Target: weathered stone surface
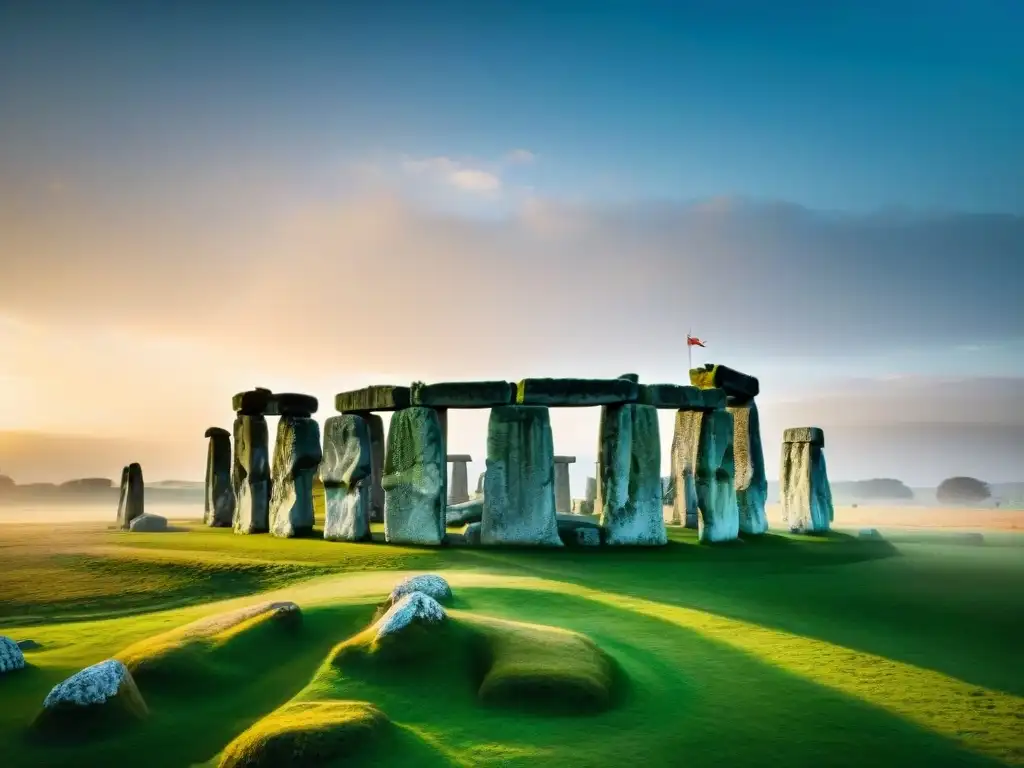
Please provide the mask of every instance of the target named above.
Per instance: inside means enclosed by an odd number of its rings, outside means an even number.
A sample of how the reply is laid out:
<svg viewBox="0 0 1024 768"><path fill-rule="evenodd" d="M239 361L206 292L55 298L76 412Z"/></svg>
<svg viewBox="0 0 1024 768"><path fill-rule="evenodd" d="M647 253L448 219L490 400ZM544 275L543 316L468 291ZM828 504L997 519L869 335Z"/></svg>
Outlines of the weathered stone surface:
<svg viewBox="0 0 1024 768"><path fill-rule="evenodd" d="M448 491L448 505L460 504L469 500L467 462L472 459L469 455L461 454L459 455L449 455L446 460L452 464L451 482Z"/></svg>
<svg viewBox="0 0 1024 768"><path fill-rule="evenodd" d="M798 428L789 428L784 431L783 438L783 443L810 443L818 446L824 448L824 434L822 429L815 427L800 427Z"/></svg>
<svg viewBox="0 0 1024 768"><path fill-rule="evenodd" d="M482 525L478 522L468 523L463 532L464 541L468 544L474 546L479 546L481 543L481 537Z"/></svg>
<svg viewBox="0 0 1024 768"><path fill-rule="evenodd" d="M370 524L372 485L372 448L369 424L361 415L343 414L326 419L324 426L324 448L319 473L324 486L325 506L324 539L340 541L365 541L371 537Z"/></svg>
<svg viewBox="0 0 1024 768"><path fill-rule="evenodd" d="M6 673L21 669L25 667L25 661L22 649L13 639L5 636L0 636L0 674Z"/></svg>
<svg viewBox="0 0 1024 768"><path fill-rule="evenodd" d="M484 502L481 498L472 500L455 505L448 506L446 513L446 526L459 526L482 521Z"/></svg>
<svg viewBox="0 0 1024 768"><path fill-rule="evenodd" d="M735 467L735 483L741 534L758 535L767 532L769 525L766 513L767 492L768 488L760 430L758 410L755 402L752 398L746 405L737 405L727 409L733 415L734 427L733 447Z"/></svg>
<svg viewBox="0 0 1024 768"><path fill-rule="evenodd" d="M583 407L636 402L638 397L638 384L627 379L525 379L517 383L516 405L562 407Z"/></svg>
<svg viewBox="0 0 1024 768"><path fill-rule="evenodd" d="M144 513L144 484L141 466L137 463L133 463L123 468L117 517L118 526L123 530L129 530L131 522Z"/></svg>
<svg viewBox="0 0 1024 768"><path fill-rule="evenodd" d="M267 411L273 397L273 393L267 389L258 387L251 390L235 394L232 399L232 409L239 415L264 415Z"/></svg>
<svg viewBox="0 0 1024 768"><path fill-rule="evenodd" d="M486 471L480 473L477 484L476 491L477 495L481 497L483 496L485 487L485 483Z"/></svg>
<svg viewBox="0 0 1024 768"><path fill-rule="evenodd" d="M669 384L651 384L639 386L639 402L659 409L686 410L711 410L724 408L726 404L726 397L724 391L717 389L704 389L694 386L684 386Z"/></svg>
<svg viewBox="0 0 1024 768"><path fill-rule="evenodd" d="M484 507L481 538L483 544L562 546L558 535L555 508L553 446L548 408L534 406L502 406L491 410L488 431Z"/></svg>
<svg viewBox="0 0 1024 768"><path fill-rule="evenodd" d="M639 383L639 375L635 373L626 373L618 376L617 378L626 380L630 381L634 383Z"/></svg>
<svg viewBox="0 0 1024 768"><path fill-rule="evenodd" d="M682 410L677 412L672 443L671 474L675 491L673 500L670 524L681 525L691 529L697 529L699 516L695 480L695 476L703 412Z"/></svg>
<svg viewBox="0 0 1024 768"><path fill-rule="evenodd" d="M472 382L452 382L429 384L414 382L410 389L410 399L412 405L441 408L478 409L510 404L512 400L512 388L508 381L474 381Z"/></svg>
<svg viewBox="0 0 1024 768"><path fill-rule="evenodd" d="M117 710L122 719L143 719L148 713L148 709L130 673L123 663L114 659L108 659L78 672L55 686L46 697L37 724L50 726L62 723L73 725L77 719L92 713L99 708Z"/></svg>
<svg viewBox="0 0 1024 768"><path fill-rule="evenodd" d="M383 385L374 385L358 390L340 393L335 397L335 407L339 412L392 411L400 410L410 406L410 387Z"/></svg>
<svg viewBox="0 0 1024 768"><path fill-rule="evenodd" d="M578 528L574 530L575 536L575 544L578 546L598 546L601 544L600 529L594 528Z"/></svg>
<svg viewBox="0 0 1024 768"><path fill-rule="evenodd" d="M396 412L391 420L382 483L385 493L385 537L388 542L405 544L438 545L443 542L445 530L445 453L442 429L437 412L431 408L412 407Z"/></svg>
<svg viewBox="0 0 1024 768"><path fill-rule="evenodd" d="M585 494L585 500L590 503L592 507L593 507L597 494L597 479L594 477L589 477L586 479Z"/></svg>
<svg viewBox="0 0 1024 768"><path fill-rule="evenodd" d="M382 523L384 518L385 496L381 482L383 473L386 441L382 417L373 413L360 414L367 424L370 436L371 462L372 469L370 491L370 522Z"/></svg>
<svg viewBox="0 0 1024 768"><path fill-rule="evenodd" d="M599 522L591 516L569 515L557 515L557 524L560 538L567 546L583 545L588 546L600 544L602 527Z"/></svg>
<svg viewBox="0 0 1024 768"><path fill-rule="evenodd" d="M234 519L235 495L231 480L232 472L231 441L230 433L224 429L213 427L206 430L206 437L209 439L205 483L204 523L211 527L231 527Z"/></svg>
<svg viewBox="0 0 1024 768"><path fill-rule="evenodd" d="M723 389L726 395L737 400L737 404L744 403L756 397L759 393L759 383L757 378L747 375L723 365L707 364L704 367L690 370L690 379L692 384L704 389L717 388Z"/></svg>
<svg viewBox="0 0 1024 768"><path fill-rule="evenodd" d="M739 512L736 500L733 446L733 416L726 410L717 410L705 413L682 411L677 413L673 445L673 471L676 487L676 498L671 522L684 521L688 527L697 527L699 541L710 543L737 539L739 531ZM692 519L691 510L696 511L696 520Z"/></svg>
<svg viewBox="0 0 1024 768"><path fill-rule="evenodd" d="M661 478L663 501L663 506L673 506L675 501L676 492L675 491L675 483L673 478L671 475Z"/></svg>
<svg viewBox="0 0 1024 768"><path fill-rule="evenodd" d="M606 533L606 544L613 545L656 546L668 544L663 515L660 469L660 440L657 411L653 406L629 404L620 406L606 406L601 420L599 446L599 504L594 508Z"/></svg>
<svg viewBox="0 0 1024 768"><path fill-rule="evenodd" d="M834 509L822 444L823 435L821 441L783 442L782 461L780 476L780 492L783 520L789 531L798 533L815 534L825 533L829 530L834 516Z"/></svg>
<svg viewBox="0 0 1024 768"><path fill-rule="evenodd" d="M377 639L400 632L407 627L414 623L436 624L446 619L447 615L443 607L437 600L422 592L413 592L406 595L393 604L388 610L374 625Z"/></svg>
<svg viewBox="0 0 1024 768"><path fill-rule="evenodd" d="M130 524L130 530L134 532L166 532L168 529L168 523L165 517L153 514L145 513L132 520Z"/></svg>
<svg viewBox="0 0 1024 768"><path fill-rule="evenodd" d="M285 538L307 536L312 533L315 520L313 504L313 479L322 460L322 451L319 424L310 417L282 415L278 424L272 471L272 484L270 506L271 533L275 536Z"/></svg>
<svg viewBox="0 0 1024 768"><path fill-rule="evenodd" d="M390 602L394 603L408 595L416 592L420 592L441 603L450 602L453 596L450 586L444 578L435 574L421 574L405 578L394 587L389 597Z"/></svg>
<svg viewBox="0 0 1024 768"><path fill-rule="evenodd" d="M297 393L275 393L269 401L265 415L272 416L290 416L309 417L318 411L318 399L313 396Z"/></svg>
<svg viewBox="0 0 1024 768"><path fill-rule="evenodd" d="M557 514L572 514L572 502L569 469L569 464L576 462L576 456L554 456L554 465L555 508Z"/></svg>
<svg viewBox="0 0 1024 768"><path fill-rule="evenodd" d="M254 534L267 532L269 527L270 474L268 426L263 415L239 415L234 422L234 451L232 480L236 501L235 505L234 532L240 534Z"/></svg>

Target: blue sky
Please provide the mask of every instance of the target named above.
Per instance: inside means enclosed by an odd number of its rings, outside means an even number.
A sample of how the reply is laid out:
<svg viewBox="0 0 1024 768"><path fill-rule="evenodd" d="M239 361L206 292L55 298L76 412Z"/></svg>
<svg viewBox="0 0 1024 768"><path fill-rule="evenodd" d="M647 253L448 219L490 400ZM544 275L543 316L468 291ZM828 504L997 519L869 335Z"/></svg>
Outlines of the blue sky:
<svg viewBox="0 0 1024 768"><path fill-rule="evenodd" d="M202 367L231 347L232 360L178 390L182 440L214 423L232 390L273 381L322 396L372 379L608 375L636 369L646 379L685 380L685 330L709 338L708 357L761 375L769 425L771 402L806 401L805 409L783 417L839 427L843 408L813 399L912 376L939 421L949 408L948 386L989 393L1011 414L1024 410L1024 87L1024 4L1017 2L477 2L298 4L61 2L0 2L0 255L7 279L0 286L5 381L11 392L36 393L2 428L90 432L116 422L119 435L158 428L141 401L131 424L120 417L127 398L157 388L162 362L130 370L133 349L174 347L182 366ZM82 351L73 376L93 382L68 392L67 338ZM846 476L883 471L859 454L835 470ZM899 392L877 400L880 422L899 421ZM83 417L99 390L109 392L108 417ZM947 471L921 459L912 469L922 477ZM941 456L950 469L960 460L955 439ZM1000 449L1002 476L1022 463ZM590 452L590 426L580 426L578 449ZM184 459L166 459L168 473L189 470Z"/></svg>

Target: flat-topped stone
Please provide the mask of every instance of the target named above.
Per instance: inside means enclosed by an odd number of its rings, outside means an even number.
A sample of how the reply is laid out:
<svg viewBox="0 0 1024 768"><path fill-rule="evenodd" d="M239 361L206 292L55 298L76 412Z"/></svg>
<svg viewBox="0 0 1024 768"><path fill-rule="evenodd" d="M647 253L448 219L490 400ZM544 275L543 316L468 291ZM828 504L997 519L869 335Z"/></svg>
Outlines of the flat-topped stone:
<svg viewBox="0 0 1024 768"><path fill-rule="evenodd" d="M415 381L410 388L411 405L440 408L479 409L507 405L512 402L512 387L508 381L472 381L468 382L447 382L431 384Z"/></svg>
<svg viewBox="0 0 1024 768"><path fill-rule="evenodd" d="M786 428L783 437L783 443L810 443L824 448L824 434L822 428L812 427Z"/></svg>
<svg viewBox="0 0 1024 768"><path fill-rule="evenodd" d="M318 411L318 398L309 395L297 393L275 393L268 404L265 415L272 416L288 416L309 417Z"/></svg>
<svg viewBox="0 0 1024 768"><path fill-rule="evenodd" d="M223 437L230 438L231 434L228 430L218 427L209 427L204 434L205 438Z"/></svg>
<svg viewBox="0 0 1024 768"><path fill-rule="evenodd" d="M234 395L232 399L232 409L240 415L261 415L265 414L273 397L273 393L268 389L257 387L252 390L241 392Z"/></svg>
<svg viewBox="0 0 1024 768"><path fill-rule="evenodd" d="M340 413L374 411L395 411L410 407L410 388L402 386L380 385L373 385L360 389L337 394L335 398L335 407Z"/></svg>
<svg viewBox="0 0 1024 768"><path fill-rule="evenodd" d="M448 463L461 462L466 462L464 463L472 462L472 457L468 454L446 454L446 460Z"/></svg>
<svg viewBox="0 0 1024 768"><path fill-rule="evenodd" d="M626 373L618 376L617 378L626 380L630 381L634 383L639 383L639 375L634 373Z"/></svg>
<svg viewBox="0 0 1024 768"><path fill-rule="evenodd" d="M689 372L691 383L703 389L719 388L725 390L726 395L745 402L756 397L759 393L759 382L757 378L740 372L723 365L707 364L703 368L691 369Z"/></svg>
<svg viewBox="0 0 1024 768"><path fill-rule="evenodd" d="M727 399L724 390L716 388L703 389L696 386L691 386L668 384L639 385L639 403L649 405L659 409L706 411L724 409Z"/></svg>
<svg viewBox="0 0 1024 768"><path fill-rule="evenodd" d="M567 464L576 463L576 456L562 455L555 455L553 459L554 463L558 464L559 463Z"/></svg>
<svg viewBox="0 0 1024 768"><path fill-rule="evenodd" d="M638 383L625 379L570 379L536 378L520 380L517 385L516 405L525 405L555 407L586 407L637 402L638 394Z"/></svg>

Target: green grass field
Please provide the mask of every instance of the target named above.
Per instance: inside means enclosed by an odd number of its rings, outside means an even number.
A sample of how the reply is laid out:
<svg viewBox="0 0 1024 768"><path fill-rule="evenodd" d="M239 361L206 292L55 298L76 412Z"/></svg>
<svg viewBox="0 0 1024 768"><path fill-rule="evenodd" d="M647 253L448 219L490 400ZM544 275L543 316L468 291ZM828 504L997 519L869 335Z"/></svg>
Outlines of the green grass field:
<svg viewBox="0 0 1024 768"><path fill-rule="evenodd" d="M1006 533L979 546L933 534L872 541L836 534L823 539L776 535L723 547L697 546L693 532L675 531L664 549L527 551L450 548L437 550L239 536L190 524L171 534L127 534L94 523L62 526L0 525L0 634L41 644L27 653L28 668L0 676L0 766L98 766L287 765L299 753L311 765L534 766L903 766L1024 765L1024 536ZM32 724L50 687L89 664L134 655L154 660L136 680L150 712L146 719L66 737L50 730L43 739ZM445 629L401 654L372 643L365 632L392 586L410 572L442 573L456 594ZM302 608L302 624L287 628L264 622L207 637L182 633L189 622L267 600L292 600ZM252 752L268 738L283 752Z"/></svg>

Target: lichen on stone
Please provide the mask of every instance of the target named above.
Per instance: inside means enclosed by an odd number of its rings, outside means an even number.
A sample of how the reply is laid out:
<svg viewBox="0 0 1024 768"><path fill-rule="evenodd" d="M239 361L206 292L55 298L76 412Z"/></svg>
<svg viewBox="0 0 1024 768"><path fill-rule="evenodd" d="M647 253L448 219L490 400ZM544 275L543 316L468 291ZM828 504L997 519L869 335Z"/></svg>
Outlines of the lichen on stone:
<svg viewBox="0 0 1024 768"><path fill-rule="evenodd" d="M433 408L411 407L397 412L392 418L388 433L386 454L382 482L385 493L385 537L388 542L405 544L438 545L443 541L445 530L445 460L444 437L438 413Z"/></svg>
<svg viewBox="0 0 1024 768"><path fill-rule="evenodd" d="M0 674L24 668L26 663L22 650L14 640L5 636L0 636Z"/></svg>
<svg viewBox="0 0 1024 768"><path fill-rule="evenodd" d="M376 634L377 639L399 632L414 622L433 623L439 623L447 618L447 614L439 602L423 592L413 592L406 595L393 604L388 610L375 624Z"/></svg>
<svg viewBox="0 0 1024 768"><path fill-rule="evenodd" d="M86 668L78 672L55 686L46 697L43 705L45 709L51 709L63 704L71 704L83 707L100 704L117 695L125 678L130 678L130 674L123 663L114 659L109 659Z"/></svg>
<svg viewBox="0 0 1024 768"><path fill-rule="evenodd" d="M390 595L390 601L393 603L406 596L415 592L420 592L440 602L445 602L452 599L452 593L449 583L442 577L435 574L421 574L406 578L394 587Z"/></svg>

